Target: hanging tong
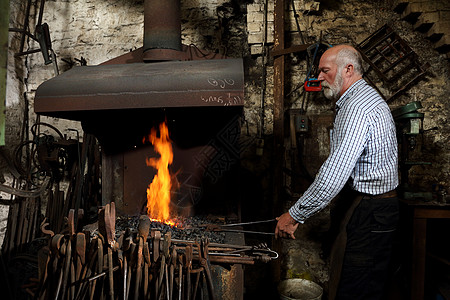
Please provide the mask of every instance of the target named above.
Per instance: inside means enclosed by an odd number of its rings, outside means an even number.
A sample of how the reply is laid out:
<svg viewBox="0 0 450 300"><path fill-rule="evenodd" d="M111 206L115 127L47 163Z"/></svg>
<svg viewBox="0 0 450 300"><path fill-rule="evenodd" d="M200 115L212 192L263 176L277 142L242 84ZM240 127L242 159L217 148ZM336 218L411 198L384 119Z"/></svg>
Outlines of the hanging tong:
<svg viewBox="0 0 450 300"><path fill-rule="evenodd" d="M274 235L274 232L267 232L253 231L237 229L230 229L230 227L249 225L255 224L266 223L277 221L276 219L270 219L268 220L254 221L248 222L234 223L226 224L220 225L222 224L203 224L199 226L206 228L204 230L211 231L234 232L242 233L261 234L270 235Z"/></svg>

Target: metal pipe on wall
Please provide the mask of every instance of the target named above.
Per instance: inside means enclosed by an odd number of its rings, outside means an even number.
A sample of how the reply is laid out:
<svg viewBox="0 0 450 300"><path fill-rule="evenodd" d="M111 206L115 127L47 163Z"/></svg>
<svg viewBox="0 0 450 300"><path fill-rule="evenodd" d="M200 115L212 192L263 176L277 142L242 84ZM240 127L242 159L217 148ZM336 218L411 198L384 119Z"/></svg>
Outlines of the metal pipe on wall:
<svg viewBox="0 0 450 300"><path fill-rule="evenodd" d="M0 0L0 9L1 13L0 18L0 67L0 146L5 146L5 113L6 91L7 67L8 43L9 12L9 1L5 0Z"/></svg>

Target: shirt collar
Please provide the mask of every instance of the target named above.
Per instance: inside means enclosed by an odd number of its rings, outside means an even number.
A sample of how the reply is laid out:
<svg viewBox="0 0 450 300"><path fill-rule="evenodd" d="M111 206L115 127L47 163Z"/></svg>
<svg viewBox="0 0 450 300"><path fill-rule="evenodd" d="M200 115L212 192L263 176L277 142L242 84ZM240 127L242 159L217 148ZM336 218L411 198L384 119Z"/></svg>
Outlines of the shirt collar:
<svg viewBox="0 0 450 300"><path fill-rule="evenodd" d="M365 82L365 80L364 79L360 79L351 85L338 100L336 103L336 109L339 109L347 99L351 97L355 92L359 90L359 87L363 85Z"/></svg>

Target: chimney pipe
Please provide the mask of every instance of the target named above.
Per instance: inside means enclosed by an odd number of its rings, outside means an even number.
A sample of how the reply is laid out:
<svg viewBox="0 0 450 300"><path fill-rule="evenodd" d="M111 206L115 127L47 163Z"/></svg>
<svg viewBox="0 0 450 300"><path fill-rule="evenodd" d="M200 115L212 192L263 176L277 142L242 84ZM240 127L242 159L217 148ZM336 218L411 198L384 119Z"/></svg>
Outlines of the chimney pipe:
<svg viewBox="0 0 450 300"><path fill-rule="evenodd" d="M180 0L145 0L144 5L144 45L143 49L144 53L143 58L144 62L151 61L182 60L183 56L181 40L181 27L180 4Z"/></svg>

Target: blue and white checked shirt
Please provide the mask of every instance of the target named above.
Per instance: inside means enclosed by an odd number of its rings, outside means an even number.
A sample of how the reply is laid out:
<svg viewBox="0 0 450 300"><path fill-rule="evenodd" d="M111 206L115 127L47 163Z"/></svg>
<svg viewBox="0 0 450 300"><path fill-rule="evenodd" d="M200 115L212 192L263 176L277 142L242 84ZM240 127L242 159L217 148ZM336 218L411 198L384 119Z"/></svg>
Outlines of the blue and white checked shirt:
<svg viewBox="0 0 450 300"><path fill-rule="evenodd" d="M360 192L374 195L386 193L396 188L398 184L398 154L395 124L390 110L387 104L371 86L364 80L360 79L351 86L340 98L336 103L336 115L333 130L331 136L331 150L329 156L320 169L314 181L304 194L289 210L290 215L297 221L302 223L308 218L322 209L337 195L349 180L353 189Z"/></svg>

